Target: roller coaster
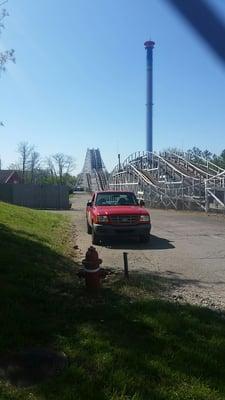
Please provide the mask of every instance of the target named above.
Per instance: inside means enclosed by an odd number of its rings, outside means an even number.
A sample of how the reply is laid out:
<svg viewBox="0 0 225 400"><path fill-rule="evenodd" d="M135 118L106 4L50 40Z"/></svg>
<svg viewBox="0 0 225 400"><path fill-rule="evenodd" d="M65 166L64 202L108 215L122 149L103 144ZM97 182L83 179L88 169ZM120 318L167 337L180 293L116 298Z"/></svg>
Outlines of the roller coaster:
<svg viewBox="0 0 225 400"><path fill-rule="evenodd" d="M157 154L145 151L141 151L133 153L122 162L117 165L109 175L102 160L100 149L88 149L86 155L83 169L81 173L78 177L78 185L88 192L99 191L108 189L115 190L130 190L136 193L138 198L143 198L150 207L165 208L199 210L225 212L225 170L209 160L196 156L192 156L188 153L180 153L166 152Z"/></svg>
<svg viewBox="0 0 225 400"><path fill-rule="evenodd" d="M179 209L192 209L208 211L212 210L225 211L225 170L214 164L213 162L197 156L191 158L189 154L181 153L166 152L157 154L145 151L132 153L124 162L117 165L109 176L108 189L125 190L131 190L135 192L138 197L142 197L151 207L157 207Z"/></svg>
<svg viewBox="0 0 225 400"><path fill-rule="evenodd" d="M81 173L78 177L77 185L83 187L87 192L99 191L103 190L107 187L108 183L108 173L103 162L99 149L88 149L86 155L83 169Z"/></svg>

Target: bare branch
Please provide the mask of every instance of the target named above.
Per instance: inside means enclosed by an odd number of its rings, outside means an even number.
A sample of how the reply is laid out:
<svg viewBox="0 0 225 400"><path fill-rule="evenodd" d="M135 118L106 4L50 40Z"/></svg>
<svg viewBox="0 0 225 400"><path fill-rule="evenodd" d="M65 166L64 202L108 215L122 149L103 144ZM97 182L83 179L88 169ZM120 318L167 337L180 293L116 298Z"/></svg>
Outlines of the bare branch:
<svg viewBox="0 0 225 400"><path fill-rule="evenodd" d="M35 179L35 173L40 167L40 154L37 152L33 150L31 153L29 162L28 165L29 163L30 176L31 174L30 179L31 183L34 183Z"/></svg>
<svg viewBox="0 0 225 400"><path fill-rule="evenodd" d="M0 53L0 74L6 70L5 65L8 61L12 61L14 64L16 60L15 57L15 50L13 49L10 50L7 50L3 52Z"/></svg>
<svg viewBox="0 0 225 400"><path fill-rule="evenodd" d="M29 145L28 142L21 142L18 146L17 152L19 153L20 162L21 166L22 174L22 182L25 183L25 173L29 165L30 160L29 159L34 147Z"/></svg>
<svg viewBox="0 0 225 400"><path fill-rule="evenodd" d="M13 61L11 62L15 63L15 53L14 49L10 49L12 50L8 50L1 52L0 53L0 76L1 78L1 73L5 71L6 69L6 63L9 61ZM0 36L2 31L5 27L4 23L4 19L9 15L6 9L3 8L0 12ZM4 4L8 2L8 0L7 0L0 2L0 6L1 8ZM3 127L4 125L2 121L0 121L0 127Z"/></svg>
<svg viewBox="0 0 225 400"><path fill-rule="evenodd" d="M55 153L51 158L53 165L54 163L56 173L59 177L60 183L62 184L64 183L64 179L63 178L64 174L69 174L75 167L75 165L73 157L66 155L62 153Z"/></svg>

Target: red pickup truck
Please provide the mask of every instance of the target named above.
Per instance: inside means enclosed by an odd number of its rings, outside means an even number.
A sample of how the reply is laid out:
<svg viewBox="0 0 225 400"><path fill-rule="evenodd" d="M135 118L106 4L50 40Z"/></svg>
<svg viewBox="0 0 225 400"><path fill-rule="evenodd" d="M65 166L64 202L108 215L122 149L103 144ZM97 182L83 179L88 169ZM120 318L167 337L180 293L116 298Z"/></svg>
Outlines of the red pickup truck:
<svg viewBox="0 0 225 400"><path fill-rule="evenodd" d="M96 245L103 239L108 237L133 236L139 237L142 242L148 241L150 237L151 224L149 212L145 209L143 199L139 203L134 193L133 192L115 191L102 191L93 193L92 200L87 203L86 215L87 221L87 232L92 235L92 243Z"/></svg>

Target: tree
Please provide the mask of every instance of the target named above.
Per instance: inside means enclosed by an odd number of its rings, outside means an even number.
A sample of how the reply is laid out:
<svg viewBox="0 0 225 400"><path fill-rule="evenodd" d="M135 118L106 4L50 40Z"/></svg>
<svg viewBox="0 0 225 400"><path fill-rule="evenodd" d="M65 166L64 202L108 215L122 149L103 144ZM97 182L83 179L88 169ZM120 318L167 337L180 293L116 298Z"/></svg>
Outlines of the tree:
<svg viewBox="0 0 225 400"><path fill-rule="evenodd" d="M206 151L205 149L202 153L202 157L206 159L207 160L211 160L212 158L212 153L206 149Z"/></svg>
<svg viewBox="0 0 225 400"><path fill-rule="evenodd" d="M30 157L33 151L34 147L29 145L28 142L21 142L18 146L17 152L19 153L20 168L22 172L22 183L25 183L26 179L26 172L29 166L30 162Z"/></svg>
<svg viewBox="0 0 225 400"><path fill-rule="evenodd" d="M194 147L191 149L187 150L187 154L188 154L190 160L197 163L199 162L199 157L202 157L202 149L201 151L198 147Z"/></svg>
<svg viewBox="0 0 225 400"><path fill-rule="evenodd" d="M7 62L10 61L14 62L15 64L15 53L14 49L10 49L2 52L0 52L0 78L2 72L5 71L6 67L5 67ZM1 10L0 8L0 36L1 34L3 29L5 28L4 23L5 18L9 15L6 9L2 8ZM1 7L7 2L5 1L4 1L0 3L0 7ZM4 126L3 122L1 120L0 122L0 126Z"/></svg>
<svg viewBox="0 0 225 400"><path fill-rule="evenodd" d="M52 161L52 157L48 157L46 160L48 176L49 183L57 183L57 176L53 160Z"/></svg>
<svg viewBox="0 0 225 400"><path fill-rule="evenodd" d="M215 155L213 155L213 162L220 167L224 169L225 169L225 149L224 149L219 156Z"/></svg>
<svg viewBox="0 0 225 400"><path fill-rule="evenodd" d="M5 71L5 67L6 63L10 60L10 61L15 62L15 53L14 49L10 49L3 52L0 52L0 75L1 73L1 72ZM5 27L4 22L5 18L9 16L9 15L5 8L2 8L0 11L0 36L2 32L2 31ZM5 1L0 4L0 7L7 2Z"/></svg>
<svg viewBox="0 0 225 400"><path fill-rule="evenodd" d="M51 158L55 174L56 175L60 178L59 179L60 184L66 183L65 176L66 174L70 174L75 167L75 163L73 157L66 155L62 153L57 153L53 155L52 156Z"/></svg>
<svg viewBox="0 0 225 400"><path fill-rule="evenodd" d="M160 151L159 155L163 155L162 156L168 153L174 153L178 155L183 156L184 152L180 148L174 147L167 147L169 148L165 148L161 153Z"/></svg>
<svg viewBox="0 0 225 400"><path fill-rule="evenodd" d="M224 160L225 163L225 148L221 153L220 157Z"/></svg>
<svg viewBox="0 0 225 400"><path fill-rule="evenodd" d="M6 62L10 60L14 62L15 62L15 55L14 57L15 52L12 48L11 50L7 50L3 52L0 53L0 76L3 71L5 71L5 64L8 63ZM3 124L2 122L1 125Z"/></svg>
<svg viewBox="0 0 225 400"><path fill-rule="evenodd" d="M72 193L77 183L77 177L73 175L69 174L65 173L67 174L64 174L63 179L65 184L70 187L71 190L72 188Z"/></svg>
<svg viewBox="0 0 225 400"><path fill-rule="evenodd" d="M18 163L10 163L7 168L9 170L20 171L20 164Z"/></svg>
<svg viewBox="0 0 225 400"><path fill-rule="evenodd" d="M64 184L69 186L72 188L75 186L76 178L69 173L74 169L75 166L73 157L66 155L62 153L57 153L53 155L46 158L44 167L40 154L36 151L34 146L29 144L29 143L25 141L18 144L17 151L19 155L19 160L9 166L9 170L10 169L16 170L20 172L22 183L47 184Z"/></svg>
<svg viewBox="0 0 225 400"><path fill-rule="evenodd" d="M40 159L40 155L37 151L33 150L32 150L30 155L30 159L28 163L30 174L30 179L31 183L35 183L35 175L37 171L40 167L41 160Z"/></svg>

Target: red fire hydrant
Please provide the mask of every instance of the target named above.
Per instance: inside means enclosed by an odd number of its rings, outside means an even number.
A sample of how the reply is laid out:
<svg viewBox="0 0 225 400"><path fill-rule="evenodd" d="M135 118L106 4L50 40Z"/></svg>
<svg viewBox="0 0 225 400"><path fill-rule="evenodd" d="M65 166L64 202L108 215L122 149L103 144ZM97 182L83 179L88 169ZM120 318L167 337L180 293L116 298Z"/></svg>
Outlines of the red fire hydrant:
<svg viewBox="0 0 225 400"><path fill-rule="evenodd" d="M101 273L99 265L103 262L100 258L99 260L98 254L96 250L93 246L91 246L86 253L86 256L82 263L84 265L86 286L89 289L96 289L100 288L100 283Z"/></svg>

